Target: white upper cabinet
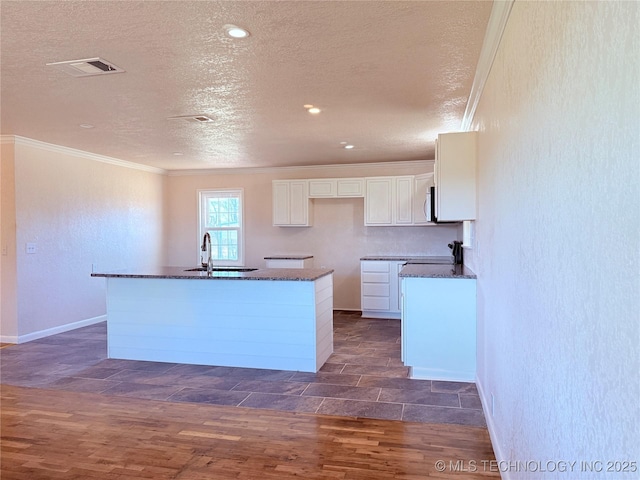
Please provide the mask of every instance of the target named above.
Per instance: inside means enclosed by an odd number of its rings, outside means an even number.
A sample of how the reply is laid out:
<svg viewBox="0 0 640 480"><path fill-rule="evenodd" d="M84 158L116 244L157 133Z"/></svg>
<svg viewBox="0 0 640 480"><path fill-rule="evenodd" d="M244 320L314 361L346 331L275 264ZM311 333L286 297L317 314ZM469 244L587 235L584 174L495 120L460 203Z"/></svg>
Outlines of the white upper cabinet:
<svg viewBox="0 0 640 480"><path fill-rule="evenodd" d="M436 216L438 221L455 221L474 220L476 216L476 154L477 132L461 132L440 134L436 143L435 179L436 189Z"/></svg>
<svg viewBox="0 0 640 480"><path fill-rule="evenodd" d="M274 180L272 183L273 207L273 226L311 226L311 217L308 186L308 180Z"/></svg>
<svg viewBox="0 0 640 480"><path fill-rule="evenodd" d="M364 197L364 178L343 178L337 180L337 197Z"/></svg>
<svg viewBox="0 0 640 480"><path fill-rule="evenodd" d="M386 226L413 225L414 185L414 176L375 177L365 177L365 226Z"/></svg>
<svg viewBox="0 0 640 480"><path fill-rule="evenodd" d="M394 177L395 197L395 204L393 209L395 214L395 225L411 225L413 222L413 214L414 176L400 176Z"/></svg>
<svg viewBox="0 0 640 480"><path fill-rule="evenodd" d="M393 212L393 187L394 181L393 177L371 177L365 179L365 225L370 226L377 226L392 225L394 217Z"/></svg>
<svg viewBox="0 0 640 480"><path fill-rule="evenodd" d="M309 179L309 198L327 198L350 197L364 197L364 178L329 178L325 179Z"/></svg>
<svg viewBox="0 0 640 480"><path fill-rule="evenodd" d="M309 179L309 198L332 198L337 196L337 179Z"/></svg>

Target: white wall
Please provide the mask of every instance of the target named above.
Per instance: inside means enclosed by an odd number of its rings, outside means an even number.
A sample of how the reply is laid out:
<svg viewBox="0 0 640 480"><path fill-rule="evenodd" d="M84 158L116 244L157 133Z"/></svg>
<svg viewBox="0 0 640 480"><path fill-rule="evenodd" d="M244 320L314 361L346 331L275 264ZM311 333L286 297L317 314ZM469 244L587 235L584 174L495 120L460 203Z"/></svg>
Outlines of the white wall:
<svg viewBox="0 0 640 480"><path fill-rule="evenodd" d="M165 176L93 160L90 155L50 146L36 142L18 139L15 144L15 249L3 258L3 263L13 255L16 266L15 281L16 288L15 305L18 338L5 338L13 333L2 333L4 341L24 341L96 320L105 314L105 283L103 278L90 278L93 264L101 271L161 264L163 248L163 209ZM26 254L26 243L36 243L36 254Z"/></svg>
<svg viewBox="0 0 640 480"><path fill-rule="evenodd" d="M2 251L0 257L0 337L10 339L17 338L18 332L17 309L15 240L16 240L15 197L15 176L14 147L13 143L1 143L0 148L0 246Z"/></svg>
<svg viewBox="0 0 640 480"><path fill-rule="evenodd" d="M640 461L640 176L639 171L640 59L638 3L634 2L515 2L502 42L475 117L474 128L479 130L478 220L473 254L466 252L469 265L478 273L478 379L486 408L494 394L495 413L487 418L499 461L577 461L574 472L525 474L508 467L503 478L637 478L637 474L582 473L580 461Z"/></svg>
<svg viewBox="0 0 640 480"><path fill-rule="evenodd" d="M360 310L360 257L368 255L450 255L449 243L460 236L457 226L415 227L364 227L364 198L338 199L313 199L313 227L272 227L272 179L375 176L423 173L433 169L431 161L392 166L381 164L363 166L271 169L254 173L241 172L217 175L196 175L172 176L168 177L167 196L169 200L166 215L168 264L186 266L195 265L198 260L197 189L244 187L246 242L245 265L265 267L264 256L283 254L309 254L314 256L315 267L334 268L334 308Z"/></svg>

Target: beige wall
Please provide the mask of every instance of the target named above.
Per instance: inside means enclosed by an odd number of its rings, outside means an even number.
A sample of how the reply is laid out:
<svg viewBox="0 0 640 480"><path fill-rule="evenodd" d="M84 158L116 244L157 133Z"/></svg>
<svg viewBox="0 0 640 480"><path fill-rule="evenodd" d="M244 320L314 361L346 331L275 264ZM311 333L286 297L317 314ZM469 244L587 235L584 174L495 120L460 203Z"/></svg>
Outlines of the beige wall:
<svg viewBox="0 0 640 480"><path fill-rule="evenodd" d="M78 322L89 322L105 314L105 283L103 278L91 278L92 264L103 270L162 264L164 190L165 176L93 160L90 156L79 153L73 154L59 148L51 148L37 142L17 140L15 146L15 216L17 223L15 238L17 332L20 339L28 339L54 332L66 325L78 326ZM27 254L25 248L28 242L36 243L36 254Z"/></svg>
<svg viewBox="0 0 640 480"><path fill-rule="evenodd" d="M312 254L316 266L334 269L334 306L338 309L360 309L360 283L359 258L366 255L450 255L447 244L459 237L458 226L420 227L364 227L364 198L338 199L313 199L313 227L272 227L272 200L272 179L377 176L422 173L433 170L431 161L400 166L370 165L365 166L274 169L257 173L169 176L167 191L168 202L165 219L167 231L167 262L171 265L195 265L198 261L197 194L198 189L240 187L244 188L246 241L245 265L264 267L264 256L282 254Z"/></svg>
<svg viewBox="0 0 640 480"><path fill-rule="evenodd" d="M0 337L11 339L18 338L17 299L16 285L17 281L16 252L15 184L14 170L15 168L13 143L1 143L0 148L0 245L2 252L0 256Z"/></svg>
<svg viewBox="0 0 640 480"><path fill-rule="evenodd" d="M495 61L476 114L475 128L479 130L478 215L475 246L468 259L478 275L478 381L487 407L495 397L495 413L487 418L499 461L578 461L574 471L529 474L506 469L502 478L620 478L637 475L580 472L580 461L611 461L640 458L640 377L640 132L637 125L640 114L640 55L638 2L515 2Z"/></svg>

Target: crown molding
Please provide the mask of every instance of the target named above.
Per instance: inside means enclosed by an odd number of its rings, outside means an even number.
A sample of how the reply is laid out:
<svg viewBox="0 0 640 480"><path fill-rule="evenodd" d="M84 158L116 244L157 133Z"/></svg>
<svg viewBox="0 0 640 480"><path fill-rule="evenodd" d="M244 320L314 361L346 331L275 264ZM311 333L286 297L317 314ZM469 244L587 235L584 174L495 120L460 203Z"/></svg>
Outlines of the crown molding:
<svg viewBox="0 0 640 480"><path fill-rule="evenodd" d="M316 170L321 169L328 172L333 171L338 172L342 170L356 168L365 168L370 169L396 167L419 167L432 168L435 160L423 160L388 162L317 165L270 167L227 168L172 170L168 170L135 163L71 148L48 143L24 137L13 135L0 135L0 143L30 146L53 152L66 154L91 160L168 176L227 175L250 174L263 174L290 171Z"/></svg>
<svg viewBox="0 0 640 480"><path fill-rule="evenodd" d="M64 154L100 162L137 170L164 175L168 172L163 169L135 163L106 156L92 153L68 147L61 146L40 141L24 137L13 135L2 135L0 138L0 143L4 144L11 143L18 145L28 146L52 152Z"/></svg>
<svg viewBox="0 0 640 480"><path fill-rule="evenodd" d="M370 169L396 167L433 167L435 160L416 160L414 161L380 162L370 163L337 164L321 165L290 166L274 167L259 167L237 168L215 169L203 169L171 170L167 171L167 176L218 175L258 174L264 174L288 171L315 170L338 171L355 168L365 168Z"/></svg>
<svg viewBox="0 0 640 480"><path fill-rule="evenodd" d="M461 127L461 131L470 131L473 119L491 69L514 2L516 0L495 0L493 4L478 62L474 79L471 89L465 112L463 116Z"/></svg>

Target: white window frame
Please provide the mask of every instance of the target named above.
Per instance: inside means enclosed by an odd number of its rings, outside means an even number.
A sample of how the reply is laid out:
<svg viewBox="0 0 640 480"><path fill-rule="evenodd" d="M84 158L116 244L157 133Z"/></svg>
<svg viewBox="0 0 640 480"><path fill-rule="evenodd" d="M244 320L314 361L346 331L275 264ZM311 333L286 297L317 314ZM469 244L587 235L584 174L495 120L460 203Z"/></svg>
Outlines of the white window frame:
<svg viewBox="0 0 640 480"><path fill-rule="evenodd" d="M244 266L244 252L245 248L244 235L244 188L218 188L216 189L198 190L198 228L197 261L200 265L202 252L201 248L203 239L206 229L205 223L206 205L207 199L211 197L235 195L239 198L239 227L230 227L222 230L236 230L238 234L238 261L233 261L225 260L223 261L214 259L214 265L227 266Z"/></svg>

